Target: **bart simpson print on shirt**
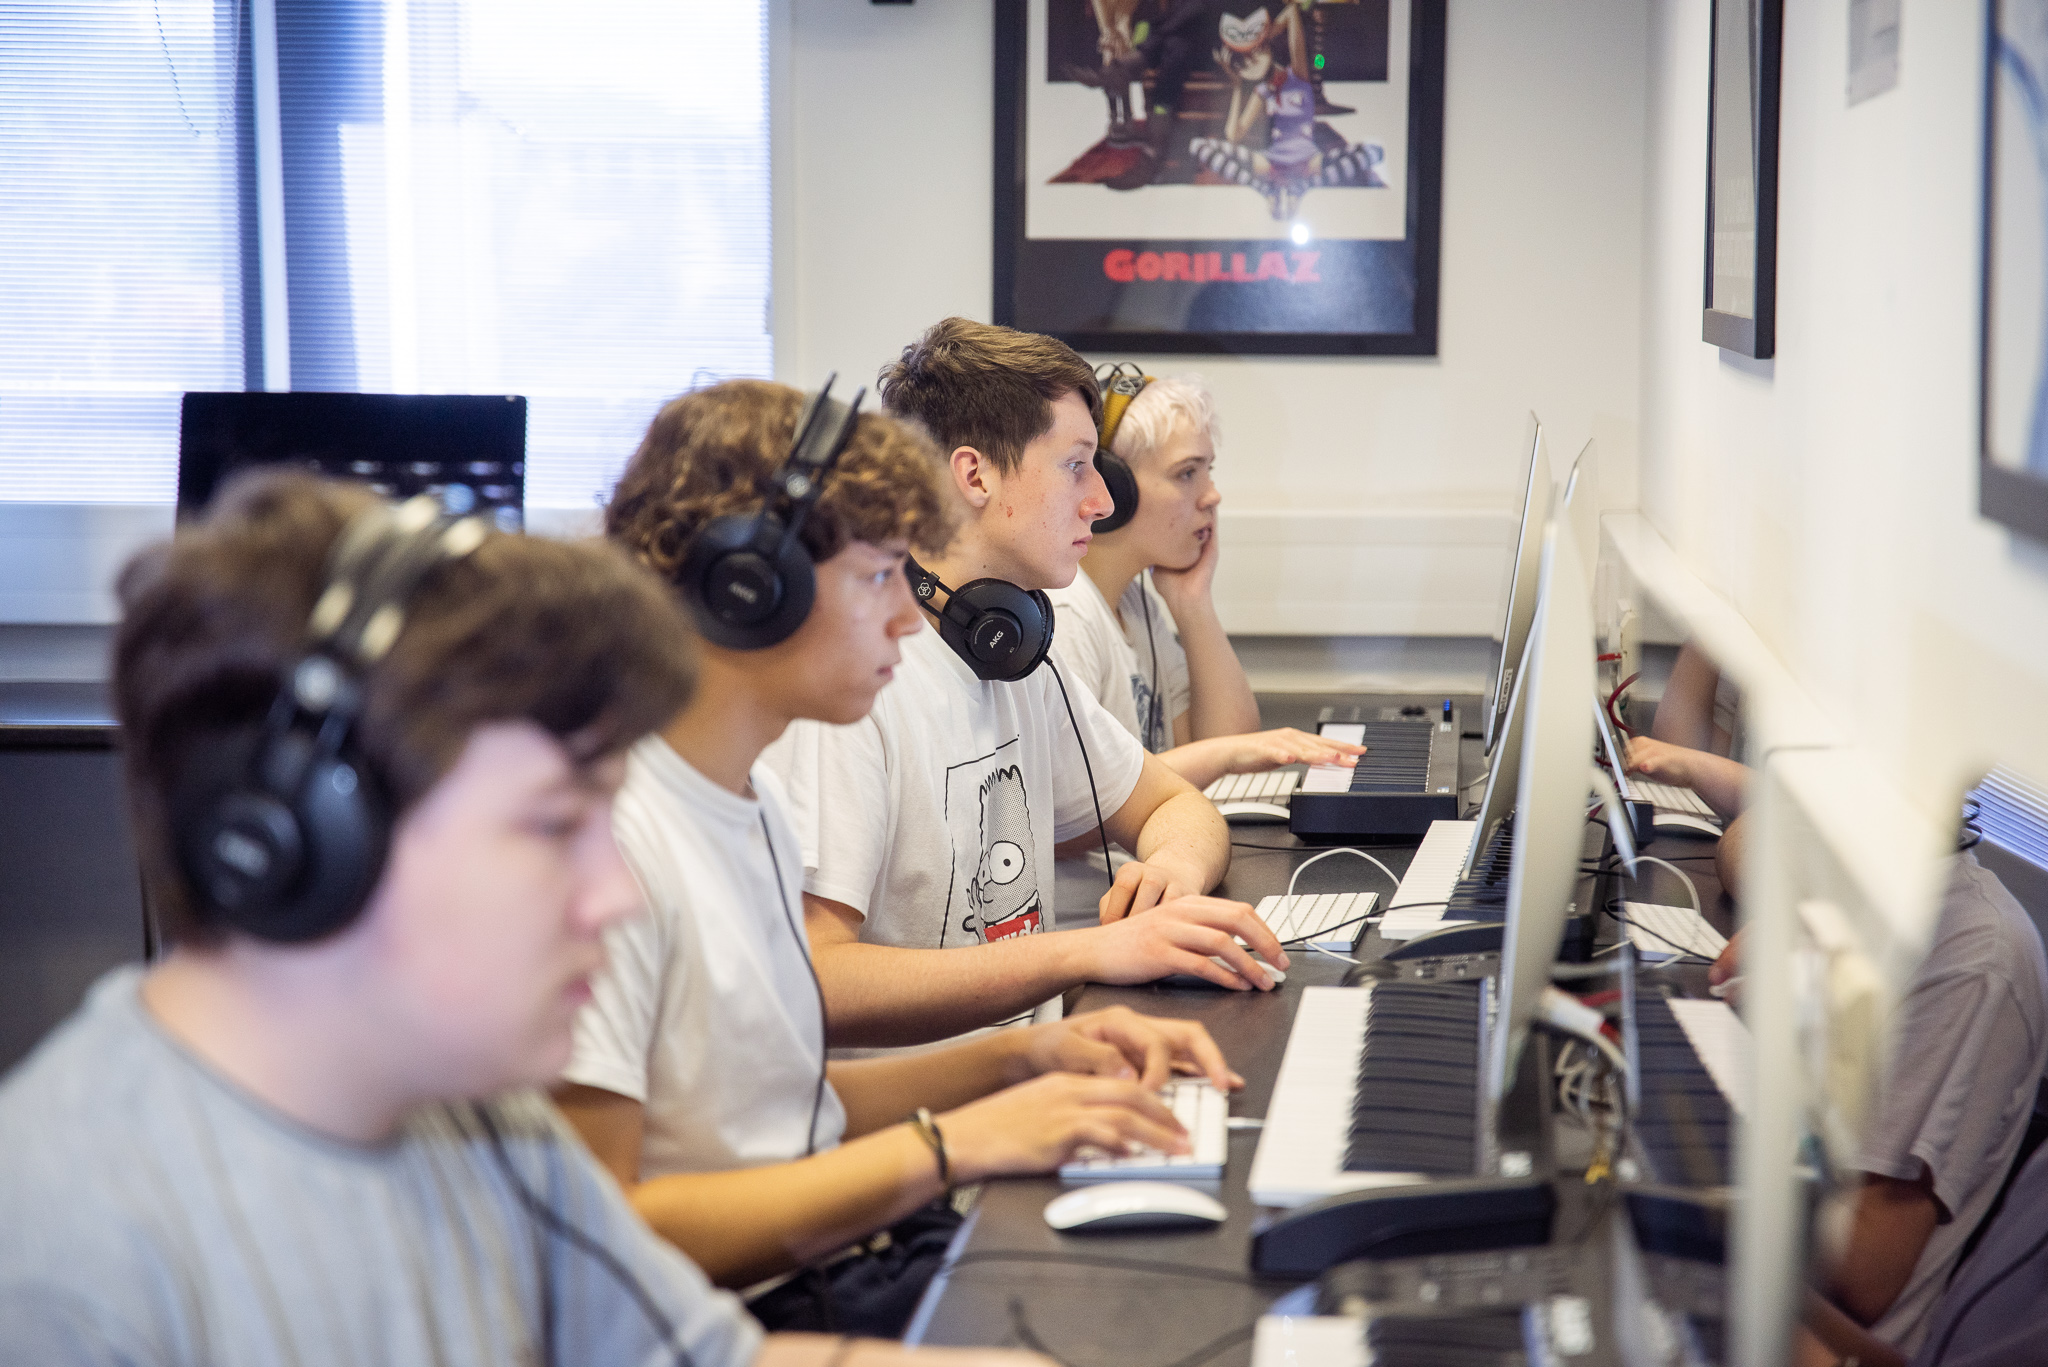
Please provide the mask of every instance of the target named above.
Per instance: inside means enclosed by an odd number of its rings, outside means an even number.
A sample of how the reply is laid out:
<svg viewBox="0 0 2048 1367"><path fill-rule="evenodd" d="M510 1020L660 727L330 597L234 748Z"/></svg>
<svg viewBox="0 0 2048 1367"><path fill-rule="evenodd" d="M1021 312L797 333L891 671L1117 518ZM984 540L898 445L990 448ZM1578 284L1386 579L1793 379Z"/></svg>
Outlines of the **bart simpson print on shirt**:
<svg viewBox="0 0 2048 1367"><path fill-rule="evenodd" d="M953 875L941 944L956 930L984 943L1043 930L1044 922L1036 846L1029 801L1021 770L1014 760L1015 740L988 756L948 770L945 813L953 848Z"/></svg>

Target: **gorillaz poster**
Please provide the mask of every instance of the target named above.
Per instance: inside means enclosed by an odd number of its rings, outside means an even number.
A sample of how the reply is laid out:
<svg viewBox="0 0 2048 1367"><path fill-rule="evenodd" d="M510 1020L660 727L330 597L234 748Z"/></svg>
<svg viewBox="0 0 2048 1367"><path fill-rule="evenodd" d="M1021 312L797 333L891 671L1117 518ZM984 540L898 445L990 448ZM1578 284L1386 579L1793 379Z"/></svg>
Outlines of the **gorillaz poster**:
<svg viewBox="0 0 2048 1367"><path fill-rule="evenodd" d="M996 322L1059 336L1083 350L1435 354L1446 0L1000 0L997 33Z"/></svg>

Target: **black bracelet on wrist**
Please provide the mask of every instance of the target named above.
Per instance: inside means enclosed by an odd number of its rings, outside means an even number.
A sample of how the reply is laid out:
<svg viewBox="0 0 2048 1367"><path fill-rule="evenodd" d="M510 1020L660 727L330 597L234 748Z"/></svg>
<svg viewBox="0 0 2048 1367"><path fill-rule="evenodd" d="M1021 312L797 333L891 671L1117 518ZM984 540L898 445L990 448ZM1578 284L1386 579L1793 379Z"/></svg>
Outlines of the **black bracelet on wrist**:
<svg viewBox="0 0 2048 1367"><path fill-rule="evenodd" d="M919 1134L932 1149L936 1157L939 1178L944 1189L949 1193L952 1189L950 1165L943 1135L927 1107L920 1107L904 1122L913 1126Z"/></svg>

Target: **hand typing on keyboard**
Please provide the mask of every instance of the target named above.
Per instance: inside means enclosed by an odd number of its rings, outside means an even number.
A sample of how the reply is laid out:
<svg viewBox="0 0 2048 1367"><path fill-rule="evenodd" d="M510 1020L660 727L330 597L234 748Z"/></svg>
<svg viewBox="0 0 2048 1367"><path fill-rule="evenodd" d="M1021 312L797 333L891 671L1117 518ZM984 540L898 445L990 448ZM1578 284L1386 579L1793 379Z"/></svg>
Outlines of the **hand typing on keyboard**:
<svg viewBox="0 0 2048 1367"><path fill-rule="evenodd" d="M1326 765L1353 765L1366 752L1363 746L1304 732L1294 728L1278 728L1267 731L1221 736L1193 742L1170 751L1169 765L1197 787L1204 787L1222 775L1260 773L1293 764Z"/></svg>
<svg viewBox="0 0 2048 1367"><path fill-rule="evenodd" d="M1160 1093L1185 1133L1188 1141L1182 1148L1167 1150L1145 1146L1123 1154L1091 1147L1082 1150L1060 1167L1060 1176L1066 1181L1122 1180L1161 1178L1173 1180L1213 1180L1221 1178L1228 1147L1228 1097L1205 1081L1188 1079L1172 1083Z"/></svg>
<svg viewBox="0 0 2048 1367"><path fill-rule="evenodd" d="M1191 1021L1145 1016L1119 1005L1014 1032L1022 1042L1020 1065L1032 1074L1070 1072L1133 1080L1152 1090L1166 1086L1178 1071L1198 1074L1219 1089L1234 1090L1243 1086L1243 1079L1228 1066L1219 1048L1202 1025Z"/></svg>
<svg viewBox="0 0 2048 1367"><path fill-rule="evenodd" d="M947 1148L954 1184L972 1183L999 1176L1050 1172L1085 1151L1120 1155L1143 1150L1178 1155L1191 1151L1190 1136L1160 1093L1131 1080L1051 1072L935 1117ZM923 1139L905 1126L905 1152L922 1166Z"/></svg>

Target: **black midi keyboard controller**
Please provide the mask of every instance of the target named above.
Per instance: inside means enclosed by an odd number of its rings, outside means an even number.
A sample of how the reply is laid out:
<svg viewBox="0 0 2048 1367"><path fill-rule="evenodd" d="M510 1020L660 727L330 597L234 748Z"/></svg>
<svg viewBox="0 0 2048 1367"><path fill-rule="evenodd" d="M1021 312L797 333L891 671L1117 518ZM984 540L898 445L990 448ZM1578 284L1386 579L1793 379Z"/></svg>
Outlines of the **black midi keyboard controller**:
<svg viewBox="0 0 2048 1367"><path fill-rule="evenodd" d="M1357 708L1325 708L1318 732L1347 739L1355 735L1366 750L1341 791L1314 791L1315 769L1292 797L1289 825L1294 835L1308 843L1336 843L1374 837L1424 835L1433 821L1459 818L1461 714L1447 698L1438 705L1407 704Z"/></svg>

